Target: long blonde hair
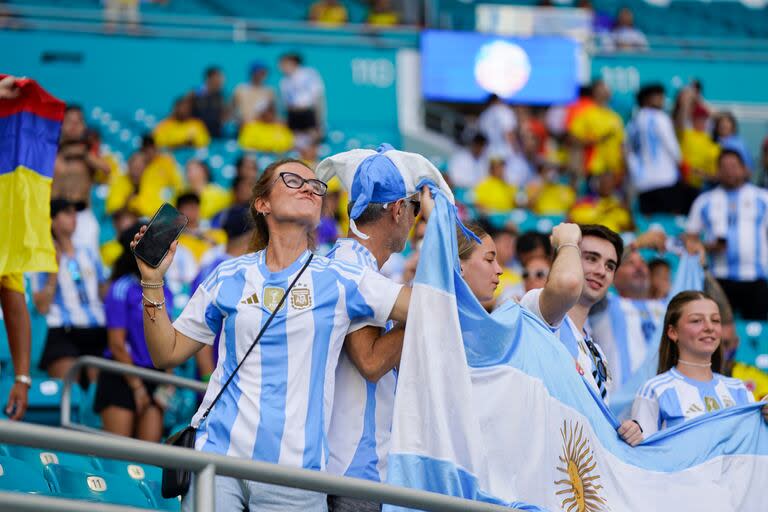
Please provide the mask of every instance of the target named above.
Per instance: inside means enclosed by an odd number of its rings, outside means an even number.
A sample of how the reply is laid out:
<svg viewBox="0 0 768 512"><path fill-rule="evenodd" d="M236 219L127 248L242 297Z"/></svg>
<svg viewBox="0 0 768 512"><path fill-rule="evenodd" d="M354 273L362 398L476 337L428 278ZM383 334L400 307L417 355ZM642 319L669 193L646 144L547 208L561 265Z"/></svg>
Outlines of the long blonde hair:
<svg viewBox="0 0 768 512"><path fill-rule="evenodd" d="M470 258L472 254L479 244L474 240L465 235L460 226L457 226L457 234L458 256L461 261L465 261ZM471 221L464 223L464 226L473 233L481 240L489 235L485 229L477 222Z"/></svg>
<svg viewBox="0 0 768 512"><path fill-rule="evenodd" d="M271 191L276 178L278 169L284 165L292 163L300 164L310 170L312 170L306 163L300 160L290 158L275 161L265 168L263 173L258 179L253 187L249 210L255 227L253 236L249 247L249 251L254 252L262 250L266 248L269 242L269 229L266 220L266 216L256 210L255 203L256 199L267 197ZM314 234L309 232L308 239L310 248L314 248Z"/></svg>

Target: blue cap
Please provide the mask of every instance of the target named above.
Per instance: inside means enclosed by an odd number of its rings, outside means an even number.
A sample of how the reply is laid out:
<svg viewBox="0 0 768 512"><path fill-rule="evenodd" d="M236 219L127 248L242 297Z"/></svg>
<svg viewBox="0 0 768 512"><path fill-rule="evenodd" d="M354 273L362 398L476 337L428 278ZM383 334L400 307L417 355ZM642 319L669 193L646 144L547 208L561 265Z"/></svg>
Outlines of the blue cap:
<svg viewBox="0 0 768 512"><path fill-rule="evenodd" d="M350 200L355 202L349 217L354 220L359 217L370 203L389 203L407 197L406 186L403 176L397 166L383 153L394 149L390 144L381 144L377 149L377 153L367 157L359 164L355 172L350 191Z"/></svg>

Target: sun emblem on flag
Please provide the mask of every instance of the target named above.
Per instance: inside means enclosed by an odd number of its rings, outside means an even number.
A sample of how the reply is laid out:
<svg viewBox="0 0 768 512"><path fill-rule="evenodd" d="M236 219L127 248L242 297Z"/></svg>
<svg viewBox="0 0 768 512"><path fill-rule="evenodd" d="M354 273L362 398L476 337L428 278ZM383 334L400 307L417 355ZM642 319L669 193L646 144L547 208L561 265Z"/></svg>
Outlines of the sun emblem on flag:
<svg viewBox="0 0 768 512"><path fill-rule="evenodd" d="M600 474L594 474L597 464L587 436L583 432L583 427L578 423L564 421L563 426L560 430L563 441L563 455L558 458L564 467L557 466L557 470L565 474L566 478L553 482L557 485L562 485L566 487L556 492L557 496L565 496L560 507L567 512L598 512L607 510L606 500L600 496L600 491L604 487L599 484Z"/></svg>

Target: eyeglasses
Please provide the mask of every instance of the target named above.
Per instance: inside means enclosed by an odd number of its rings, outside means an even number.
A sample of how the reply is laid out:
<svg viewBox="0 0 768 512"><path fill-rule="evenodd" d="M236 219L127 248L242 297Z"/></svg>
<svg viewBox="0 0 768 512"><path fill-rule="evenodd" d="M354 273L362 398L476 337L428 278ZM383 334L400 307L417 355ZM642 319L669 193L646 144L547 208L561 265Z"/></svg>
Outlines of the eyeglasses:
<svg viewBox="0 0 768 512"><path fill-rule="evenodd" d="M530 272L525 269L522 273L522 279L534 278L539 279L543 279L548 277L549 271L547 270L539 270L534 272Z"/></svg>
<svg viewBox="0 0 768 512"><path fill-rule="evenodd" d="M326 194L328 186L325 182L317 179L305 179L297 174L289 172L281 172L275 180L276 182L279 177L289 189L301 189L305 183L309 185L313 194L321 197Z"/></svg>

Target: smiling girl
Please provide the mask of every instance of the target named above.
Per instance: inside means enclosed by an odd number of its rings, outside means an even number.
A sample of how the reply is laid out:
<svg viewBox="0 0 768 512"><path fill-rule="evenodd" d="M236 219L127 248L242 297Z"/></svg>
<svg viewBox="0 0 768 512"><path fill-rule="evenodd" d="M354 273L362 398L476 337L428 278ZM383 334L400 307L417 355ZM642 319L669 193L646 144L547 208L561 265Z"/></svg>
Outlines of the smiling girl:
<svg viewBox="0 0 768 512"><path fill-rule="evenodd" d="M670 301L665 317L662 338L659 349L659 374L644 385L636 397L632 409L632 418L641 425L645 437L662 429L673 427L683 422L713 411L754 402L753 396L740 380L723 376L716 371L721 368L722 358L720 347L722 328L718 304L708 295L699 291L686 291L678 294ZM768 422L768 405L763 410L763 415Z"/></svg>

